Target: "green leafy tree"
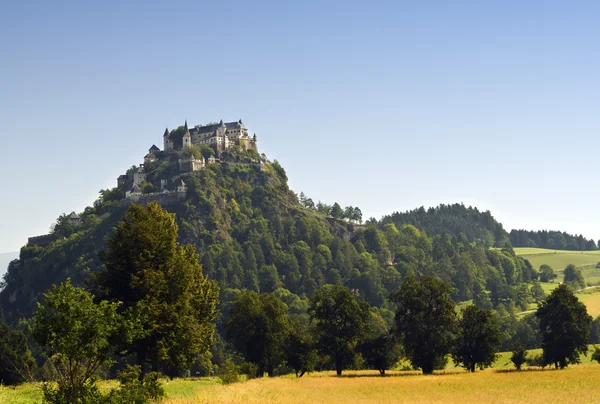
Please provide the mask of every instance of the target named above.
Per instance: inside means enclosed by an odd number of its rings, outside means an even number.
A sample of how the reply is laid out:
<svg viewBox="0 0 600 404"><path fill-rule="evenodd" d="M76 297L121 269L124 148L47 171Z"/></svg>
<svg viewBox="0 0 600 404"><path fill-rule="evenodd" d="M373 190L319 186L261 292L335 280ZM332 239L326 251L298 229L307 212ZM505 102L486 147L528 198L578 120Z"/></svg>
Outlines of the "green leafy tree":
<svg viewBox="0 0 600 404"><path fill-rule="evenodd" d="M398 307L395 316L396 329L405 352L414 367L422 369L424 375L433 373L436 361L448 354L450 351L456 330L457 322L455 305L450 296L451 288L449 284L437 278L424 275L419 281L413 276L407 276L399 288L389 298Z"/></svg>
<svg viewBox="0 0 600 404"><path fill-rule="evenodd" d="M74 287L68 279L65 283L55 286L45 294L43 304L38 303L38 308L33 317L32 336L52 362L58 374L57 387L46 385L44 389L45 401L55 403L84 403L100 394L94 383L94 376L101 366L110 364L112 350L111 341L123 325L123 319L117 313L118 303L110 303L106 301L95 303L91 294L80 288Z"/></svg>
<svg viewBox="0 0 600 404"><path fill-rule="evenodd" d="M526 363L527 359L527 351L522 347L516 347L512 352L511 361L514 365L517 371L520 371L523 364Z"/></svg>
<svg viewBox="0 0 600 404"><path fill-rule="evenodd" d="M369 314L368 303L359 303L355 297L348 288L342 285L328 285L317 290L315 294L310 300L308 313L315 325L315 330L318 348L323 355L330 355L334 363L337 375L341 376L343 369L353 361L354 351L359 342L362 335L365 330Z"/></svg>
<svg viewBox="0 0 600 404"><path fill-rule="evenodd" d="M341 207L336 201L332 206L330 212L331 217L338 219L340 219L344 218L344 211Z"/></svg>
<svg viewBox="0 0 600 404"><path fill-rule="evenodd" d="M600 364L600 350L599 348L595 346L594 348L594 352L592 353L591 360L596 361Z"/></svg>
<svg viewBox="0 0 600 404"><path fill-rule="evenodd" d="M535 301L539 303L541 301L546 297L546 295L544 291L539 282L535 281L534 281L531 287L530 291L532 296Z"/></svg>
<svg viewBox="0 0 600 404"><path fill-rule="evenodd" d="M536 314L540 321L540 328L544 360L547 363L554 363L555 367L562 369L571 363L579 363L579 355L587 353L590 328L592 318L587 312L586 306L577 298L568 286L560 284L539 307Z"/></svg>
<svg viewBox="0 0 600 404"><path fill-rule="evenodd" d="M284 345L288 330L287 308L276 296L271 293L258 294L251 291L243 291L234 301L225 325L226 331L226 337L233 345L247 360L257 366L257 377L262 377L266 371L272 378L274 370L284 359Z"/></svg>
<svg viewBox="0 0 600 404"><path fill-rule="evenodd" d="M462 364L469 372L474 372L476 367L483 369L490 366L495 361L497 352L502 341L502 336L499 323L491 310L483 310L474 305L469 305L462 313L462 317L459 321L459 331L457 336L452 354L454 361L458 364Z"/></svg>
<svg viewBox="0 0 600 404"><path fill-rule="evenodd" d="M590 330L590 343L595 344L600 343L600 316L599 316L591 323Z"/></svg>
<svg viewBox="0 0 600 404"><path fill-rule="evenodd" d="M396 336L390 333L385 333L373 339L370 339L364 342L359 346L359 350L368 366L379 371L382 376L385 376L385 371L391 368L399 361L402 356L402 351L401 347L398 343Z"/></svg>
<svg viewBox="0 0 600 404"><path fill-rule="evenodd" d="M540 266L539 273L539 280L542 282L553 282L556 277L554 270L548 265L544 264Z"/></svg>
<svg viewBox="0 0 600 404"><path fill-rule="evenodd" d="M0 384L9 385L16 385L32 379L36 368L36 364L30 352L25 334L21 330L11 329L6 323L0 323Z"/></svg>
<svg viewBox="0 0 600 404"><path fill-rule="evenodd" d="M565 268L564 273L564 282L572 286L576 289L585 288L585 282L581 270L577 269L572 263Z"/></svg>
<svg viewBox="0 0 600 404"><path fill-rule="evenodd" d="M198 354L207 351L212 343L218 295L218 285L204 276L193 245L182 246L177 242L178 228L173 216L154 202L145 207L134 203L128 210L108 241L108 249L100 254L106 269L98 273L95 279L95 284L99 298L122 303L118 311L141 319L144 335L131 345L120 341L119 346L122 353L135 355L143 377L151 366L155 371L160 367L163 372L170 375L180 374L190 367Z"/></svg>
<svg viewBox="0 0 600 404"><path fill-rule="evenodd" d="M313 370L318 360L318 357L315 345L314 337L307 326L297 321L291 324L289 332L287 336L284 349L286 354L287 364L295 371L296 377L302 377L305 373Z"/></svg>

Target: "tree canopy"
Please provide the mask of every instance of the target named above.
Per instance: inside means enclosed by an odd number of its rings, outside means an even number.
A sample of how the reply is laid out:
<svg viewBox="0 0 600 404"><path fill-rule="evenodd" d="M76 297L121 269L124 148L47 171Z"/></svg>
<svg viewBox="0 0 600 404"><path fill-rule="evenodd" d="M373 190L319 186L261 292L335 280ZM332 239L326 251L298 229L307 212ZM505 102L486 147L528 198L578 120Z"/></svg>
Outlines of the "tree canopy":
<svg viewBox="0 0 600 404"><path fill-rule="evenodd" d="M455 308L455 304L450 297L451 289L450 285L440 279L429 276L424 276L419 279L413 276L409 276L404 280L399 289L392 294L390 300L398 306L395 316L396 329L405 352L414 367L419 368L426 374L431 374L434 369L436 362L450 352L457 328L457 320Z"/></svg>
<svg viewBox="0 0 600 404"><path fill-rule="evenodd" d="M240 293L232 305L226 324L226 337L247 360L257 365L257 376L262 377L266 370L269 376L273 376L274 369L284 360L284 344L287 336L288 328L287 309L283 303L271 293L258 294L252 291L245 291Z"/></svg>
<svg viewBox="0 0 600 404"><path fill-rule="evenodd" d="M127 345L126 353L136 354L137 364L142 367L142 374L146 374L147 366L159 366L166 374L178 374L189 367L199 353L206 352L212 344L218 294L218 285L204 276L193 245L182 246L177 242L178 228L173 216L155 203L150 203L146 207L135 204L130 207L108 241L107 250L99 254L106 268L94 277L98 298L121 303L118 312L140 319L145 334L132 345Z"/></svg>
<svg viewBox="0 0 600 404"><path fill-rule="evenodd" d="M586 306L578 299L567 285L562 284L557 287L539 307L535 315L539 318L544 361L549 364L553 363L556 368L563 368L572 363L579 363L579 355L587 353L590 329L592 318L587 312Z"/></svg>
<svg viewBox="0 0 600 404"><path fill-rule="evenodd" d="M321 353L330 356L335 367L337 375L341 376L343 369L353 360L353 353L366 327L369 314L368 305L360 303L347 287L340 285L330 285L316 291L315 295L310 299L309 314L316 327L317 345Z"/></svg>
<svg viewBox="0 0 600 404"><path fill-rule="evenodd" d="M476 367L483 369L490 366L494 362L502 340L502 336L499 323L492 311L481 309L474 305L470 305L465 308L459 321L458 326L458 334L452 351L452 355L455 362L461 365L471 372L474 372Z"/></svg>

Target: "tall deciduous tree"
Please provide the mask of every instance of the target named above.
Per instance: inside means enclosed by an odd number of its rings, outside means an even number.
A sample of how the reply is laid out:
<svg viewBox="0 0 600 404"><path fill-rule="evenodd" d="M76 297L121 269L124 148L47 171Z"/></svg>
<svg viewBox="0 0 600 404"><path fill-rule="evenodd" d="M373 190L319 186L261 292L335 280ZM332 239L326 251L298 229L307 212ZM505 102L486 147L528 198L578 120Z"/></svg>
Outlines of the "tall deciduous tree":
<svg viewBox="0 0 600 404"><path fill-rule="evenodd" d="M75 288L68 279L65 283L53 287L45 296L43 304L38 303L38 308L33 317L32 336L38 342L50 359L58 372L58 388L47 386L44 391L45 401L73 403L86 402L90 397L100 395L93 381L94 374L103 365L109 363L112 351L111 340L123 325L123 320L117 313L118 303L110 303L105 301L94 303L92 295L81 288Z"/></svg>
<svg viewBox="0 0 600 404"><path fill-rule="evenodd" d="M6 323L0 323L0 384L9 385L19 384L33 378L33 373L35 369L35 362L28 347L26 335L20 330L11 329Z"/></svg>
<svg viewBox="0 0 600 404"><path fill-rule="evenodd" d="M212 342L218 295L218 285L204 276L193 245L182 246L177 242L178 228L173 216L156 203L150 203L146 207L135 204L131 206L108 241L108 249L100 254L106 269L97 274L95 281L99 298L123 302L118 312L131 314L142 320L144 336L131 345L122 345L123 350L136 355L137 364L142 366L142 377L151 365L156 370L159 365L165 373L173 375L178 374L189 368L198 355L208 350Z"/></svg>
<svg viewBox="0 0 600 404"><path fill-rule="evenodd" d="M385 371L389 369L395 365L401 357L402 353L400 345L398 344L396 336L390 333L384 333L373 339L370 339L364 342L359 346L359 350L368 365L373 368L379 371L382 376L385 376Z"/></svg>
<svg viewBox="0 0 600 404"><path fill-rule="evenodd" d="M540 321L540 330L542 337L543 356L545 363L554 363L555 367L562 369L571 363L579 363L579 355L587 353L591 322L592 318L587 312L586 306L577 298L568 286L560 284L539 307L536 314Z"/></svg>
<svg viewBox="0 0 600 404"><path fill-rule="evenodd" d="M341 376L343 369L352 361L355 349L366 326L369 314L368 304L358 302L347 287L340 285L328 285L316 291L310 300L308 312L316 327L317 344L322 354L331 356L334 362L337 375Z"/></svg>
<svg viewBox="0 0 600 404"><path fill-rule="evenodd" d="M288 329L287 313L285 305L277 297L271 293L258 294L251 291L244 291L237 297L232 306L226 324L226 337L247 360L257 365L257 377L262 377L266 371L269 376L274 376L273 371L284 359L284 345Z"/></svg>
<svg viewBox="0 0 600 404"><path fill-rule="evenodd" d="M476 367L485 368L490 366L494 362L502 340L502 335L500 331L500 326L496 318L490 310L483 310L474 305L470 305L462 312L462 317L459 321L459 331L457 336L452 354L454 361L458 364L462 364L469 372L474 372Z"/></svg>
<svg viewBox="0 0 600 404"><path fill-rule="evenodd" d="M571 285L576 289L583 288L585 287L585 282L581 270L577 269L573 264L569 264L564 271L564 282Z"/></svg>
<svg viewBox="0 0 600 404"><path fill-rule="evenodd" d="M405 351L413 366L422 369L424 374L432 374L436 363L450 352L456 329L457 321L454 303L450 297L451 289L450 285L440 279L428 276L424 276L419 280L412 276L407 276L399 289L392 293L390 300L398 306L395 318L397 332Z"/></svg>
<svg viewBox="0 0 600 404"><path fill-rule="evenodd" d="M556 277L553 269L549 266L545 264L540 265L539 274L539 278L541 282L553 282L555 278Z"/></svg>
<svg viewBox="0 0 600 404"><path fill-rule="evenodd" d="M302 377L305 373L313 370L318 358L313 335L307 326L297 321L291 324L286 340L284 349L287 359L287 365L294 369L296 377Z"/></svg>

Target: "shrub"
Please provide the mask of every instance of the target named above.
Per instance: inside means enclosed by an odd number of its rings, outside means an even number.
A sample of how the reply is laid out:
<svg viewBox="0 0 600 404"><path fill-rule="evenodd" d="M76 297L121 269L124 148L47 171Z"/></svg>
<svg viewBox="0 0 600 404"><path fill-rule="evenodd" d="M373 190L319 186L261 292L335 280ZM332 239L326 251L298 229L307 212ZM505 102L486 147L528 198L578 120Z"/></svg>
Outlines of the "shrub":
<svg viewBox="0 0 600 404"><path fill-rule="evenodd" d="M511 361L515 366L518 371L520 371L523 364L526 363L527 359L527 351L521 347L519 347L512 351Z"/></svg>
<svg viewBox="0 0 600 404"><path fill-rule="evenodd" d="M163 387L159 384L159 374L154 372L148 374L140 381L140 367L127 365L126 368L117 373L117 378L120 383L120 387L111 391L106 398L106 404L130 403L143 404L157 402L161 401L165 394Z"/></svg>
<svg viewBox="0 0 600 404"><path fill-rule="evenodd" d="M592 355L591 358L593 361L597 361L600 365L600 350L599 348L595 346L595 350Z"/></svg>
<svg viewBox="0 0 600 404"><path fill-rule="evenodd" d="M234 383L239 381L239 371L238 367L234 362L230 360L226 360L219 368L218 373L218 378L221 380L222 384L229 384Z"/></svg>
<svg viewBox="0 0 600 404"><path fill-rule="evenodd" d="M526 360L527 365L531 367L540 367L543 369L548 364L544 362L543 356L541 354L537 354L529 357Z"/></svg>

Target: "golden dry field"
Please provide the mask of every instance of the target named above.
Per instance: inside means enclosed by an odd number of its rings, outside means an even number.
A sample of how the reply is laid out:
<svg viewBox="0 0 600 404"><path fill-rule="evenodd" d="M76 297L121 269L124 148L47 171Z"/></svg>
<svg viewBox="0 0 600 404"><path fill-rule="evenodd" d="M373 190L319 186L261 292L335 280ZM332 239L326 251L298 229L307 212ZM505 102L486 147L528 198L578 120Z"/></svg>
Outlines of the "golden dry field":
<svg viewBox="0 0 600 404"><path fill-rule="evenodd" d="M545 403L600 403L600 391L597 386L600 379L600 365L578 365L561 371L549 370L524 371L520 372L490 369L470 374L463 371L427 376L404 372L397 372L381 378L376 372L346 372L344 377L338 378L328 372L313 374L299 379L288 377L257 379L230 385L215 385L198 389L194 397L166 399L167 404L214 403L346 403L478 403Z"/></svg>
<svg viewBox="0 0 600 404"><path fill-rule="evenodd" d="M559 403L563 404L578 403L600 403L598 384L600 380L600 365L587 363L562 370L526 370L519 372L507 369L489 369L471 374L459 369L452 369L430 376L424 376L417 372L393 372L382 378L377 371L346 371L340 379L332 372L322 372L309 374L299 379L292 376L256 379L229 385L221 385L214 379L188 380L179 379L164 384L167 395L164 404L221 403L345 403L478 403ZM0 404L14 404L39 402L41 398L39 386L27 384L16 388L0 387ZM507 357L497 361L503 363Z"/></svg>

